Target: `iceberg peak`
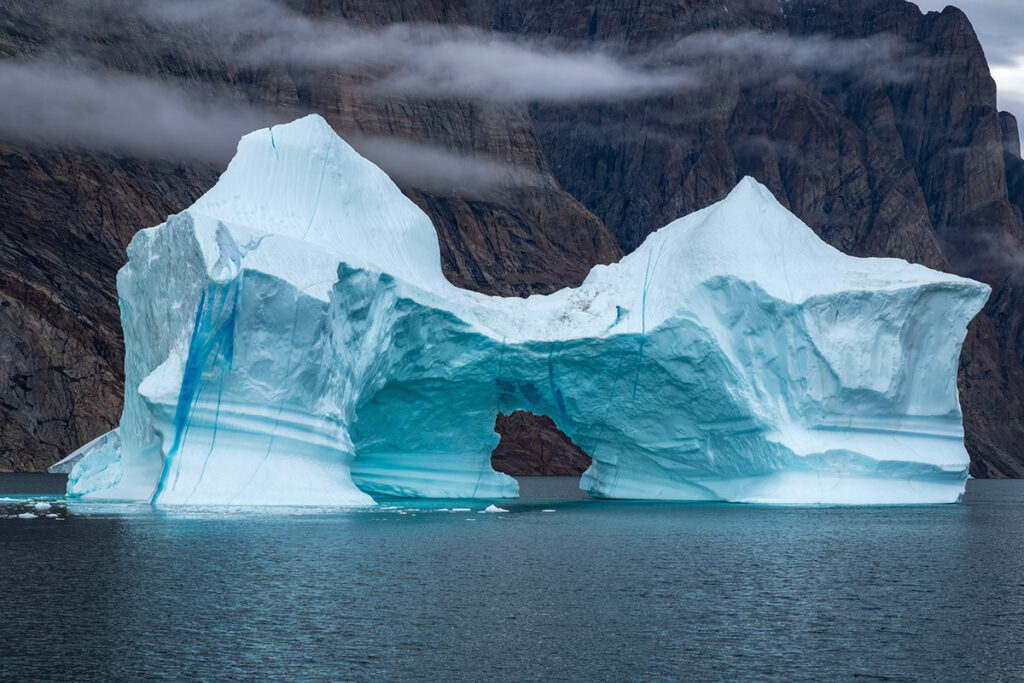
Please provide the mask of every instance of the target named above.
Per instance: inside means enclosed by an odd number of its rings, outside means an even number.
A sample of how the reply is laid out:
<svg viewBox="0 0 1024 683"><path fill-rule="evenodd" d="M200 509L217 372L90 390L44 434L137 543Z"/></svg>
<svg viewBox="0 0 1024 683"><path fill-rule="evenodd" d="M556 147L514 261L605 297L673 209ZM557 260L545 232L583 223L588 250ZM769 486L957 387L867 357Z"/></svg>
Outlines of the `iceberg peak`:
<svg viewBox="0 0 1024 683"><path fill-rule="evenodd" d="M774 195L768 188L751 176L747 175L742 177L735 187L728 193L727 199L747 202L761 200L766 202L773 203L781 207Z"/></svg>
<svg viewBox="0 0 1024 683"><path fill-rule="evenodd" d="M269 234L302 242L350 264L392 274L418 286L430 288L446 284L441 268L440 253L435 230L429 218L409 200L385 173L342 140L319 114L312 114L292 122L255 131L242 137L236 154L215 186L195 202L188 212L194 217L202 216L234 226L257 229L261 236Z"/></svg>

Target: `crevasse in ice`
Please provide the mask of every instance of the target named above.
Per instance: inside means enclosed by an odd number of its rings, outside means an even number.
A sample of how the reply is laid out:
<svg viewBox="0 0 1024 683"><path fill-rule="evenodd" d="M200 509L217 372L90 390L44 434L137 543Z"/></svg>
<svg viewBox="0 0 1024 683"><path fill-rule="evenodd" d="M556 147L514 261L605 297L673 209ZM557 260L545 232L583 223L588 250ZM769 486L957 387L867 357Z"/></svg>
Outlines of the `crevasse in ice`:
<svg viewBox="0 0 1024 683"><path fill-rule="evenodd" d="M442 275L437 237L430 221L377 167L360 157L316 115L246 135L218 184L187 210L135 236L117 280L126 346L125 404L117 438L100 439L75 458L68 493L89 498L145 500L163 504L372 504L372 496L505 498L517 494L516 481L491 469L495 415L520 408L547 415L594 459L580 484L593 495L614 498L802 503L903 503L956 501L963 491L968 466L956 385L957 361L967 325L990 293L985 285L894 259L849 257L827 245L752 179L743 179L725 200L652 233L640 248L615 265L595 267L581 286L525 299L487 296L454 287Z"/></svg>

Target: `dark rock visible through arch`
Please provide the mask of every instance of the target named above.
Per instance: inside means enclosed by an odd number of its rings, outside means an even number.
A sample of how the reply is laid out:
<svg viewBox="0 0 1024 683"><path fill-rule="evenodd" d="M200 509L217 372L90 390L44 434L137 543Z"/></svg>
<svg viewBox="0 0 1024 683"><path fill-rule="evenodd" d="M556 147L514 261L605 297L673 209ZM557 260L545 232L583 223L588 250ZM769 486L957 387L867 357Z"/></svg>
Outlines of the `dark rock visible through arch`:
<svg viewBox="0 0 1024 683"><path fill-rule="evenodd" d="M591 458L564 433L558 429L550 417L520 410L508 414L498 413L494 429L502 438L492 453L491 464L496 471L515 476L579 476L591 465Z"/></svg>

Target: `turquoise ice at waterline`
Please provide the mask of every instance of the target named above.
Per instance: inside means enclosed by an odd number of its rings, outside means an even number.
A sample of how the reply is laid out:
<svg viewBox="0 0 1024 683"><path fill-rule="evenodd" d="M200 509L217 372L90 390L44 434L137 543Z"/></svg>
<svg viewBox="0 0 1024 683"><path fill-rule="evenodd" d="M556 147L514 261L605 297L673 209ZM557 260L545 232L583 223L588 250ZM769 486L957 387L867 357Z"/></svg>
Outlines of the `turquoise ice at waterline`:
<svg viewBox="0 0 1024 683"><path fill-rule="evenodd" d="M117 431L73 453L68 493L82 498L182 505L371 505L376 497L504 498L517 494L516 481L490 468L495 413L519 408L547 415L594 459L580 486L597 497L778 503L954 503L963 493L968 465L955 378L966 326L988 298L987 285L895 259L849 257L826 244L752 179L744 178L723 201L664 226L618 264L596 266L580 287L524 299L487 296L455 287L444 278L432 223L381 170L355 152L317 115L246 135L218 184L185 211L135 236L117 280L126 345L125 408Z"/></svg>

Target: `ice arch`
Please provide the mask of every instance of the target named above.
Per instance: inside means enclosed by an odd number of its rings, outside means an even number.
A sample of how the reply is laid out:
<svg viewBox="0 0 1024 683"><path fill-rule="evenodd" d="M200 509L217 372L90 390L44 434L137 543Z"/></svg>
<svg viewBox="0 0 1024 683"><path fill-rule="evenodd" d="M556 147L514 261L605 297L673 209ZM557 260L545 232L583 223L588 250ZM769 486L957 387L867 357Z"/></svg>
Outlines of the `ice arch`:
<svg viewBox="0 0 1024 683"><path fill-rule="evenodd" d="M434 226L380 170L354 152L317 115L247 135L218 184L186 211L136 235L118 281L126 348L126 393L119 437L87 450L69 477L69 493L96 498L131 498L167 504L366 504L373 495L492 497L516 495L516 481L490 468L495 413L520 408L547 415L594 459L581 485L599 497L651 499L863 503L954 501L962 493L968 464L955 381L959 350L968 324L990 291L979 283L897 260L849 258L821 241L756 182L745 178L724 201L663 227L617 265L595 267L580 287L525 299L491 297L455 288L443 278Z"/></svg>

